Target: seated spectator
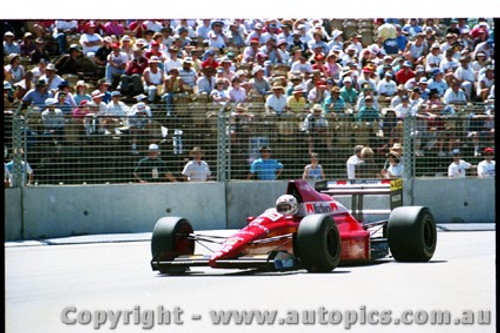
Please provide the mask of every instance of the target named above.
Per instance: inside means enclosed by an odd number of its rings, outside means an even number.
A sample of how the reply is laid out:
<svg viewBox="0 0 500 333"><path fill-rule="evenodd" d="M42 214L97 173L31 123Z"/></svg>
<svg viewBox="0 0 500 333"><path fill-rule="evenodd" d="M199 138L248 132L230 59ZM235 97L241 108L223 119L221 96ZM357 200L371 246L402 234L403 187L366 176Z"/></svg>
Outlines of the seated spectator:
<svg viewBox="0 0 500 333"><path fill-rule="evenodd" d="M460 65L459 63L454 56L456 52L455 52L454 48L449 48L451 49L446 50L444 54L445 55L443 59L441 60L439 68L442 72L452 71L455 72L455 71ZM434 68L431 70L431 74L433 72Z"/></svg>
<svg viewBox="0 0 500 333"><path fill-rule="evenodd" d="M496 164L495 160L493 160L494 156L494 149L490 147L486 147L483 151L484 160L480 162L477 166L477 171L479 179L480 178L494 178L496 174L495 172Z"/></svg>
<svg viewBox="0 0 500 333"><path fill-rule="evenodd" d="M204 55L204 59L202 61L202 68L210 67L214 69L214 70L221 65L216 61L216 54L214 50L207 50Z"/></svg>
<svg viewBox="0 0 500 333"><path fill-rule="evenodd" d="M163 73L159 68L160 59L156 56L152 56L149 62L149 67L145 69L143 75L144 91L147 93L150 103L154 103L157 95L162 93L163 86L164 82L164 77Z"/></svg>
<svg viewBox="0 0 500 333"><path fill-rule="evenodd" d="M62 56L58 58L54 65L60 75L68 74L72 74L77 75L82 71L80 64L80 57L82 53L77 44L72 44L69 48L68 53L63 54Z"/></svg>
<svg viewBox="0 0 500 333"><path fill-rule="evenodd" d="M265 107L266 109L266 114L279 115L287 111L287 99L284 94L284 87L280 83L276 82L271 88L272 92L266 99Z"/></svg>
<svg viewBox="0 0 500 333"><path fill-rule="evenodd" d="M122 36L125 32L125 30L123 24L118 20L113 20L106 22L104 25L104 31L106 35L114 35L118 37Z"/></svg>
<svg viewBox="0 0 500 333"><path fill-rule="evenodd" d="M104 130L104 134L111 134L111 130L115 130L115 134L121 134L117 128L124 125L125 118L128 112L129 108L126 104L121 101L120 100L121 95L119 91L114 91L110 94L111 96L111 101L107 104L106 109L104 114L98 114L99 117L102 117L101 126Z"/></svg>
<svg viewBox="0 0 500 333"><path fill-rule="evenodd" d="M325 179L325 175L322 166L318 163L319 161L318 154L314 152L310 154L310 164L306 165L303 172L302 179L309 180L321 180Z"/></svg>
<svg viewBox="0 0 500 333"><path fill-rule="evenodd" d="M439 97L443 97L445 93L448 88L448 85L444 79L443 81L444 75L443 71L434 69L432 73L432 77L428 82L428 87L430 90L435 89L437 90Z"/></svg>
<svg viewBox="0 0 500 333"><path fill-rule="evenodd" d="M58 90L59 85L64 81L60 75L56 74L57 70L54 65L54 64L50 63L46 66L45 70L45 74L40 77L41 80L45 80L47 82L48 86L48 90L54 93Z"/></svg>
<svg viewBox="0 0 500 333"><path fill-rule="evenodd" d="M187 57L182 60L182 67L179 71L179 75L182 80L183 84L189 86L189 87L192 93L195 89L196 83L198 79L198 76L196 72L192 67L193 66L193 62L192 58L188 57Z"/></svg>
<svg viewBox="0 0 500 333"><path fill-rule="evenodd" d="M492 66L488 64L485 68L484 74L480 75L477 84L477 91L476 93L480 100L485 101L487 100L490 92L495 83L494 74L494 70Z"/></svg>
<svg viewBox="0 0 500 333"><path fill-rule="evenodd" d="M283 170L283 164L275 159L271 159L271 149L267 146L262 146L259 150L261 157L253 161L250 168L250 173L248 174L247 179L250 180L255 177L259 180L277 180L281 174Z"/></svg>
<svg viewBox="0 0 500 333"><path fill-rule="evenodd" d="M83 54L87 57L91 58L94 57L97 51L103 44L103 39L96 31L96 24L90 22L85 25L84 29L84 33L80 36L80 43L82 47Z"/></svg>
<svg viewBox="0 0 500 333"><path fill-rule="evenodd" d="M78 105L75 100L72 94L71 95L72 88L67 81L63 80L59 86L58 85L58 90L55 95L58 100L59 100L59 95L62 91L64 93L65 99L63 100L65 104L71 107L77 106ZM65 110L62 111L65 112Z"/></svg>
<svg viewBox="0 0 500 333"><path fill-rule="evenodd" d="M331 113L334 115L342 114L346 112L346 107L345 103L343 99L340 95L340 88L337 86L333 86L330 91L330 96L328 96L325 100L323 105L324 111L326 114Z"/></svg>
<svg viewBox="0 0 500 333"><path fill-rule="evenodd" d="M397 83L400 84L404 84L411 78L415 76L415 72L413 72L411 62L407 61L406 60L403 64L402 68L398 71L396 72L395 77Z"/></svg>
<svg viewBox="0 0 500 333"><path fill-rule="evenodd" d="M66 101L67 93L64 91L60 91L56 93L56 98L55 96L56 101L55 108L62 111L65 118L69 118L72 112L73 107L77 106L76 105L72 105L68 102Z"/></svg>
<svg viewBox="0 0 500 333"><path fill-rule="evenodd" d="M4 76L6 80L12 84L14 84L20 81L24 78L25 71L24 67L20 63L20 55L17 53L12 53L8 55L9 64L5 66L4 67Z"/></svg>
<svg viewBox="0 0 500 333"><path fill-rule="evenodd" d="M352 79L349 77L345 77L343 80L343 84L344 84L340 91L340 96L343 98L344 102L353 106L357 104L358 93L357 92L354 88L352 83Z"/></svg>
<svg viewBox="0 0 500 333"><path fill-rule="evenodd" d="M47 62L44 60L46 59L40 59L38 66L34 67L31 71L33 74L32 82L35 83L39 80L41 76L45 75L45 69L47 65Z"/></svg>
<svg viewBox="0 0 500 333"><path fill-rule="evenodd" d="M181 174L186 177L187 181L192 182L204 182L210 179L211 173L210 169L207 162L202 160L204 153L200 147L196 146L191 150L190 155L193 159L186 164Z"/></svg>
<svg viewBox="0 0 500 333"><path fill-rule="evenodd" d="M360 108L357 115L358 122L369 122L378 121L380 118L380 116L378 108L374 106L374 100L372 96L369 96L365 97L365 105Z"/></svg>
<svg viewBox="0 0 500 333"><path fill-rule="evenodd" d="M113 43L111 37L107 36L103 38L103 43L97 49L94 56L92 58L94 62L98 65L102 67L105 67L107 63L109 54L111 54L112 50L112 45Z"/></svg>
<svg viewBox="0 0 500 333"><path fill-rule="evenodd" d="M359 111L366 103L365 101L367 97L371 97L372 99L372 106L376 108L378 110L379 108L378 101L376 97L374 95L374 91L371 85L367 83L363 86L363 88L357 100L356 109Z"/></svg>
<svg viewBox="0 0 500 333"><path fill-rule="evenodd" d="M318 79L315 83L314 87L309 91L307 98L310 103L319 104L323 104L328 97L329 97L330 93L327 89L326 80L322 79Z"/></svg>
<svg viewBox="0 0 500 333"><path fill-rule="evenodd" d="M140 160L137 165L134 171L134 176L136 180L140 183L155 183L162 182L168 180L172 182L176 182L176 179L168 169L167 167L167 163L159 157L159 153L160 154L158 145L154 144L150 144L148 151L148 156Z"/></svg>
<svg viewBox="0 0 500 333"><path fill-rule="evenodd" d="M56 108L57 99L53 98L48 98L45 102L46 108L41 114L42 119L44 126L44 130L43 134L49 137L56 142L61 140L62 138L64 127L64 116L62 111Z"/></svg>
<svg viewBox="0 0 500 333"><path fill-rule="evenodd" d="M20 54L21 52L19 44L15 41L15 36L13 32L12 31L8 31L4 33L3 44L3 54L5 55L14 54L12 53Z"/></svg>
<svg viewBox="0 0 500 333"><path fill-rule="evenodd" d="M245 89L240 86L240 80L238 77L234 77L231 81L231 86L228 91L228 94L230 98L230 102L245 102L247 97Z"/></svg>
<svg viewBox="0 0 500 333"><path fill-rule="evenodd" d="M74 100L77 105L81 105L81 101L86 100L89 102L93 101L91 96L87 91L89 87L87 83L86 84L84 80L78 80L75 86L76 93L73 96Z"/></svg>
<svg viewBox="0 0 500 333"><path fill-rule="evenodd" d="M175 68L179 70L181 69L183 65L182 64L181 59L178 58L178 54L179 50L175 45L171 46L168 50L169 56L167 59L163 64L163 69L165 73L169 73L170 69Z"/></svg>
<svg viewBox="0 0 500 333"><path fill-rule="evenodd" d="M24 78L20 81L14 84L15 90L14 96L16 101L21 101L25 94L34 87L33 78L33 72L29 71L28 71L24 73Z"/></svg>
<svg viewBox="0 0 500 333"><path fill-rule="evenodd" d="M211 91L215 88L215 80L214 73L215 75L215 70L213 67L209 66L208 67L204 67L202 70L203 75L197 80L197 87L198 95L205 93L206 94L210 95Z"/></svg>
<svg viewBox="0 0 500 333"><path fill-rule="evenodd" d="M31 52L35 50L34 35L30 32L26 32L23 37L22 41L20 45L20 54L22 57L26 57L30 55Z"/></svg>
<svg viewBox="0 0 500 333"><path fill-rule="evenodd" d="M377 90L379 97L379 102L384 104L389 103L397 92L397 86L396 82L392 79L392 74L389 72L385 72L384 77L384 79L379 81L377 85Z"/></svg>
<svg viewBox="0 0 500 333"><path fill-rule="evenodd" d="M179 94L184 94L184 83L179 74L179 69L173 66L170 70L169 75L165 77L163 88L164 95L163 93L162 100L166 101L167 109L167 115L172 115L173 109L174 97Z"/></svg>
<svg viewBox="0 0 500 333"><path fill-rule="evenodd" d="M310 114L305 118L304 123L302 129L307 135L309 154L320 149L320 146L326 146L328 150L332 149L331 137L329 133L329 124L323 113L323 107L319 104L314 104L310 110ZM315 142L317 145L315 148Z"/></svg>
<svg viewBox="0 0 500 333"><path fill-rule="evenodd" d="M264 76L264 69L261 65L257 65L253 68L252 73L254 77L249 81L252 85L252 89L262 96L266 96L271 89L271 86L268 81Z"/></svg>
<svg viewBox="0 0 500 333"><path fill-rule="evenodd" d="M39 64L42 59L47 63L50 62L50 56L49 52L45 49L45 42L42 37L38 37L35 41L35 48L29 55L31 64Z"/></svg>
<svg viewBox="0 0 500 333"><path fill-rule="evenodd" d="M34 89L32 89L25 94L22 101L24 107L32 105L37 106L41 108L45 108L45 102L48 98L52 98L53 94L48 89L48 85L44 79L39 79L36 84Z"/></svg>
<svg viewBox="0 0 500 333"><path fill-rule="evenodd" d="M403 178L404 174L404 167L402 163L400 161L400 154L395 151L391 151L386 155L389 159L389 165L386 169L382 169L381 172L380 172L383 178Z"/></svg>
<svg viewBox="0 0 500 333"><path fill-rule="evenodd" d="M210 98L213 103L213 104L224 105L231 100L230 99L227 89L225 89L225 80L222 78L217 78L215 84L216 82L216 88L212 90L210 94Z"/></svg>
<svg viewBox="0 0 500 333"><path fill-rule="evenodd" d="M469 163L462 159L461 158L462 155L459 149L454 149L452 152L453 162L449 165L448 170L448 177L451 178L465 178L466 176L466 170L469 169L474 169L477 167L476 166Z"/></svg>
<svg viewBox="0 0 500 333"><path fill-rule="evenodd" d="M286 105L289 110L294 113L298 115L304 114L307 110L307 101L304 96L304 91L301 85L298 85L293 88L293 93L291 96L287 97L287 103Z"/></svg>
<svg viewBox="0 0 500 333"><path fill-rule="evenodd" d="M467 98L464 92L460 87L461 87L461 85L459 81L455 80L454 82L453 80L451 87L447 89L444 95L443 100L444 104L449 105L451 104L456 105L465 105L467 102Z"/></svg>
<svg viewBox="0 0 500 333"><path fill-rule="evenodd" d="M116 88L119 90L126 96L134 96L140 94L144 92L143 88L142 77L145 70L149 64L149 60L143 56L143 52L142 48L135 46L133 48L133 58L128 61L125 71L125 74L122 75L120 85Z"/></svg>
<svg viewBox="0 0 500 333"><path fill-rule="evenodd" d="M57 43L58 47L58 51L60 55L65 54L67 47L67 41L66 37L77 33L78 23L76 20L57 20L54 22L53 37Z"/></svg>
<svg viewBox="0 0 500 333"><path fill-rule="evenodd" d="M128 57L126 53L121 51L119 41L111 45L112 52L108 55L106 64L105 75L108 80L113 83L112 86L116 87L121 77L125 73L127 62L129 61Z"/></svg>
<svg viewBox="0 0 500 333"><path fill-rule="evenodd" d="M331 77L336 80L338 81L340 78L340 74L342 71L342 67L338 61L338 55L334 52L330 52L327 57L326 67L328 68L327 75L327 77Z"/></svg>

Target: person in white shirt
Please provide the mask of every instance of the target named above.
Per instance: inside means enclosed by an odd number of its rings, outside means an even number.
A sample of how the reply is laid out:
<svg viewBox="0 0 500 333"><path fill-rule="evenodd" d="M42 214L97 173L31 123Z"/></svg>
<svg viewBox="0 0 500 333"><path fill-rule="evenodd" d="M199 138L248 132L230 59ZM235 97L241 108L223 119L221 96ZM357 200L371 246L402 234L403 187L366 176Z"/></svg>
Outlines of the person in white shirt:
<svg viewBox="0 0 500 333"><path fill-rule="evenodd" d="M392 79L393 75L390 71L386 71L384 75L384 80L380 80L377 86L377 91L380 97L379 96L379 101L389 103L393 97L397 92L397 86L396 82Z"/></svg>
<svg viewBox="0 0 500 333"><path fill-rule="evenodd" d="M460 67L455 70L455 75L461 84L461 86L467 97L470 101L471 94L474 87L474 83L476 82L477 74L472 68L469 64L469 58L464 56L460 58Z"/></svg>
<svg viewBox="0 0 500 333"><path fill-rule="evenodd" d="M385 178L402 178L404 175L404 167L402 162L401 164L400 158L401 158L398 152L394 151L391 150L387 155L389 159L389 166L385 169L381 170L381 175Z"/></svg>
<svg viewBox="0 0 500 333"><path fill-rule="evenodd" d="M493 161L494 153L494 149L490 147L488 147L483 150L483 155L485 159L478 164L477 169L478 177L481 178L490 178L495 177L495 170L496 164L494 160Z"/></svg>
<svg viewBox="0 0 500 333"><path fill-rule="evenodd" d="M121 51L120 47L120 43L112 43L111 49L112 47L112 52L108 55L105 73L106 78L112 83L115 76L120 76L125 73L125 69L128 61L129 61L128 55L124 52Z"/></svg>
<svg viewBox="0 0 500 333"><path fill-rule="evenodd" d="M201 148L196 146L191 150L190 154L193 158L193 160L189 161L185 166L181 174L186 177L189 182L203 182L209 180L211 173L208 163L202 160L203 152Z"/></svg>
<svg viewBox="0 0 500 333"><path fill-rule="evenodd" d="M265 105L266 111L267 113L271 113L282 114L288 110L287 105L287 99L284 93L284 87L278 83L272 86L272 93L267 97Z"/></svg>
<svg viewBox="0 0 500 333"><path fill-rule="evenodd" d="M466 176L466 170L469 169L477 167L467 162L460 158L461 157L461 153L459 149L454 149L452 152L453 158L453 162L449 165L448 170L448 177L451 178L465 178Z"/></svg>
<svg viewBox="0 0 500 333"><path fill-rule="evenodd" d="M356 145L354 149L354 155L350 156L347 161L346 163L347 171L347 178L350 179L355 179L355 166L363 161L363 159L361 155L361 152L364 147L363 145Z"/></svg>

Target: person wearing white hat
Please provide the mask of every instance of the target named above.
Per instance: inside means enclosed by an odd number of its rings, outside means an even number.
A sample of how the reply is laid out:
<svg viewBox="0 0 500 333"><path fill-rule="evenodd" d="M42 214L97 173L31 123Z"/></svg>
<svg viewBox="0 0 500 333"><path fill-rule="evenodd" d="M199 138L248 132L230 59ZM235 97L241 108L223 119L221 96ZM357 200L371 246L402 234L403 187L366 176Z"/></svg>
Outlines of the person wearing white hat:
<svg viewBox="0 0 500 333"><path fill-rule="evenodd" d="M397 91L397 85L395 81L393 80L393 76L391 72L387 70L384 74L384 79L380 80L377 85L377 89L376 89L379 95L379 102L389 104L392 98L396 93Z"/></svg>
<svg viewBox="0 0 500 333"><path fill-rule="evenodd" d="M64 81L61 76L60 76L56 73L57 71L54 64L50 63L46 66L45 70L45 74L39 78L46 81L48 85L48 90L54 93L58 90L59 85Z"/></svg>
<svg viewBox="0 0 500 333"><path fill-rule="evenodd" d="M343 34L343 32L339 30L336 29L332 31L331 36L331 41L327 44L330 50L332 50L334 46L337 46L339 50L343 50L344 43L343 42L341 39L341 37Z"/></svg>
<svg viewBox="0 0 500 333"><path fill-rule="evenodd" d="M10 53L15 53L20 54L21 52L20 46L18 44L15 40L15 36L13 32L12 31L8 31L4 33L3 42L3 50L5 55L12 54Z"/></svg>
<svg viewBox="0 0 500 333"><path fill-rule="evenodd" d="M159 157L160 152L157 144L151 143L148 148L148 155L139 161L133 173L136 180L140 183L156 183L163 182L167 180L172 182L176 182L177 180L167 168L167 163Z"/></svg>
<svg viewBox="0 0 500 333"><path fill-rule="evenodd" d="M62 111L56 107L57 99L55 98L47 98L45 101L46 108L41 114L42 121L44 125L44 130L43 134L50 137L54 140L61 140L62 138L64 127L64 115Z"/></svg>
<svg viewBox="0 0 500 333"><path fill-rule="evenodd" d="M186 164L183 169L182 174L190 182L204 182L210 179L211 173L209 166L207 162L202 160L204 153L202 149L198 146L196 146L191 150L190 155L193 159Z"/></svg>

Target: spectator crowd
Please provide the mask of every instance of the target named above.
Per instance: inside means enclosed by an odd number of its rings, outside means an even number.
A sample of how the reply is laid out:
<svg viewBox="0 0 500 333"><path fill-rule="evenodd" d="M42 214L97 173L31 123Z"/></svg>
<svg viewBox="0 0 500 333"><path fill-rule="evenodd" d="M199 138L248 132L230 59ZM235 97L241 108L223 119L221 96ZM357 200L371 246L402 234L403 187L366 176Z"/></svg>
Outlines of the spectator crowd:
<svg viewBox="0 0 500 333"><path fill-rule="evenodd" d="M404 117L417 117L426 132L435 133L438 156L454 156L455 142L446 135L446 118L466 111L469 123L468 135L473 142L473 155L479 157L483 152L480 141L487 132L493 133L495 88L494 68L495 64L493 20L464 18L426 19L401 19L343 20L313 19L265 19L79 20L47 20L18 22L4 21L3 51L4 55L4 101L7 112L19 106L39 114L44 126L43 133L56 143L61 141L68 121L79 125L84 133L119 134L125 129L130 133L132 151L137 154L137 138L155 117L175 117L175 103L183 97L204 97L209 104L221 106L235 103L241 106L241 115L252 116L244 106L250 103L262 103L262 113L276 116L295 114L303 118L302 132L306 133L309 156L313 159L305 174L322 174L317 167L315 142L320 138L327 151L331 151L333 143L328 134L328 118L349 117L360 123L376 123L388 138L396 136ZM207 180L211 172L203 165L203 177L192 173L194 167L191 163L183 173L187 178ZM415 154L422 156L426 155L426 147L417 143ZM258 165L253 165L248 179L259 174ZM400 155L389 156L399 162ZM154 145L148 154L155 155ZM200 153L192 152L198 161Z"/></svg>

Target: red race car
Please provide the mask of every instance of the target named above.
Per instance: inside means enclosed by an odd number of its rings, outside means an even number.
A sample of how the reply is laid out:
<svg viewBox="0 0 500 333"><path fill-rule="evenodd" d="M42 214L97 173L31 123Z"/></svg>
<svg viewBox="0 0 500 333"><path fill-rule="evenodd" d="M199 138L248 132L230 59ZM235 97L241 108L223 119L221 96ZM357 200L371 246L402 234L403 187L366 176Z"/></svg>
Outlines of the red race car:
<svg viewBox="0 0 500 333"><path fill-rule="evenodd" d="M152 257L151 266L154 271L171 274L183 274L192 266L209 266L213 268L225 268L271 270L290 270L305 269L309 272L330 272L338 265L372 261L389 255L389 250L394 260L402 262L426 262L430 260L436 248L437 236L433 215L428 208L419 206L400 206L402 195L402 180L349 181L323 182L316 183L316 189L303 180L289 181L287 193L279 197L275 207L268 209L258 216L247 218L247 225L229 237L206 235L195 233L189 221L180 217L165 217L158 220L153 231L151 243ZM390 218L367 223L363 223L362 197L368 194L374 195L391 194L391 209L385 212ZM211 255L194 255L195 243L217 243L217 247ZM353 204L351 212L331 195L352 194Z"/></svg>

